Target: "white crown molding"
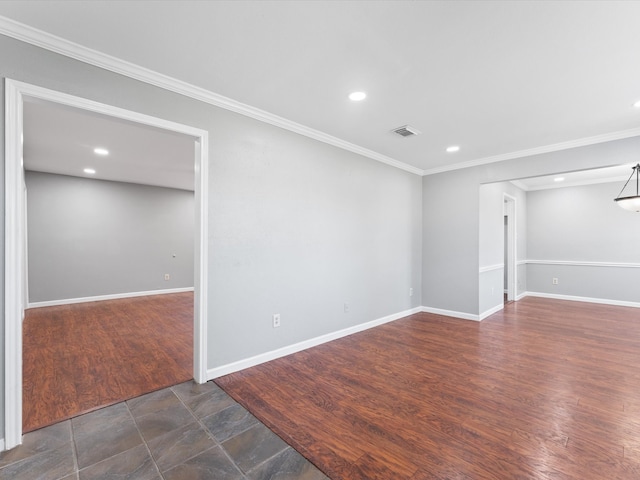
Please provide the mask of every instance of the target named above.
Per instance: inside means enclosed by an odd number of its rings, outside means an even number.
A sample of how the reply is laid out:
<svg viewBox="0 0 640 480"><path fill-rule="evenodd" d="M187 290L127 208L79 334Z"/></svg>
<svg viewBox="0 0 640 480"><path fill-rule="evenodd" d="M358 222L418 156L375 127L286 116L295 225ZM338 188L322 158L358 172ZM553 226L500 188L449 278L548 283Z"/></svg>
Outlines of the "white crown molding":
<svg viewBox="0 0 640 480"><path fill-rule="evenodd" d="M205 89L86 47L4 17L0 16L0 33L13 38L83 62L195 99L305 136L369 158L417 175L423 175L423 170L392 158L281 117L223 96Z"/></svg>
<svg viewBox="0 0 640 480"><path fill-rule="evenodd" d="M598 262L576 261L543 260L526 260L526 264L553 265L580 266L595 267L625 268L640 268L640 263L632 263L610 262Z"/></svg>
<svg viewBox="0 0 640 480"><path fill-rule="evenodd" d="M537 155L586 146L638 136L640 136L640 127L631 129L593 136L524 150L492 156L466 162L429 169L423 171L423 176L431 175L451 171L514 159Z"/></svg>

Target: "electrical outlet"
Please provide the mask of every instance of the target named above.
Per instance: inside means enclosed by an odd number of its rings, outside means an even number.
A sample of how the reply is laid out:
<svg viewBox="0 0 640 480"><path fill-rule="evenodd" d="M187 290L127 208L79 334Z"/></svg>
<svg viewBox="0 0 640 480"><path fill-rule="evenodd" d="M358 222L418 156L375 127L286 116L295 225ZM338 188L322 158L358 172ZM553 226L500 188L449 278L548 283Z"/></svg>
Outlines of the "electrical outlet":
<svg viewBox="0 0 640 480"><path fill-rule="evenodd" d="M344 313L348 313L349 311L349 304L345 302L344 305Z"/></svg>
<svg viewBox="0 0 640 480"><path fill-rule="evenodd" d="M552 278L552 284L554 285L558 285L559 281L558 282L558 278L554 278L556 277Z"/></svg>
<svg viewBox="0 0 640 480"><path fill-rule="evenodd" d="M273 314L272 318L273 328L275 328L280 327L281 323L280 314Z"/></svg>
<svg viewBox="0 0 640 480"><path fill-rule="evenodd" d="M413 288L409 288L409 296L412 297L414 292Z"/></svg>
<svg viewBox="0 0 640 480"><path fill-rule="evenodd" d="M170 279L170 274L164 274L164 279L165 281L169 281Z"/></svg>

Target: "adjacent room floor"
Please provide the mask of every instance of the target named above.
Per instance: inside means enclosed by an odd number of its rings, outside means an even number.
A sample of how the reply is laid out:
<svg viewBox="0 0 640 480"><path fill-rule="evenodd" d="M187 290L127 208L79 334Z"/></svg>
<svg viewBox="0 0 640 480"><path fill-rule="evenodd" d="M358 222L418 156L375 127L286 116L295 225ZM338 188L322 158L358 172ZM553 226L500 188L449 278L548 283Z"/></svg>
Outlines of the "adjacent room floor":
<svg viewBox="0 0 640 480"><path fill-rule="evenodd" d="M23 430L27 432L109 405L188 380L193 379L193 292L188 292L28 309L23 326Z"/></svg>

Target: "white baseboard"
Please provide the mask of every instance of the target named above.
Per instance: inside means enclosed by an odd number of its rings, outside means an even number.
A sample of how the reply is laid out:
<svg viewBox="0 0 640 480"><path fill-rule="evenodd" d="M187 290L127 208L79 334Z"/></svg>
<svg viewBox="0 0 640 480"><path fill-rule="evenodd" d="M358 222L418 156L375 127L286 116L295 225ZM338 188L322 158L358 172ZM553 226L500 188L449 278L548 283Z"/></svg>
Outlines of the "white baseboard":
<svg viewBox="0 0 640 480"><path fill-rule="evenodd" d="M481 320L479 315L462 312L453 311L441 309L431 307L423 306L421 311L426 313L430 313L434 314L447 316L466 320L479 321Z"/></svg>
<svg viewBox="0 0 640 480"><path fill-rule="evenodd" d="M140 292L133 292L87 297L37 302L28 303L27 308L35 308L70 304L90 302L119 299L130 298L144 296L167 294L195 291L193 287L184 287L186 288L165 289Z"/></svg>
<svg viewBox="0 0 640 480"><path fill-rule="evenodd" d="M525 292L524 296L528 296L546 298L592 303L610 305L640 308L640 302L635 302L607 299L577 296L553 294L538 292Z"/></svg>
<svg viewBox="0 0 640 480"><path fill-rule="evenodd" d="M481 321L499 311L503 310L504 308L504 304L502 303L500 304L495 306L483 312L479 315L479 321Z"/></svg>
<svg viewBox="0 0 640 480"><path fill-rule="evenodd" d="M235 362L207 370L207 378L210 380L248 368L307 349L350 335L391 322L422 311L421 306L408 310L387 316L368 322L327 334L261 354Z"/></svg>
<svg viewBox="0 0 640 480"><path fill-rule="evenodd" d="M515 300L518 301L526 297L528 293L529 292L523 292L517 295Z"/></svg>

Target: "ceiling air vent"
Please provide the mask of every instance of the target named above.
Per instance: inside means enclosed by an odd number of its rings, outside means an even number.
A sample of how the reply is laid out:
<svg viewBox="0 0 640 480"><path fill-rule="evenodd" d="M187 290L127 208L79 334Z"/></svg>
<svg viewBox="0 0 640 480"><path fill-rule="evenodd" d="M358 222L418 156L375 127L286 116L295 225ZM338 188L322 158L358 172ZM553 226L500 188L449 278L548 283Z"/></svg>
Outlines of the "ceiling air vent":
<svg viewBox="0 0 640 480"><path fill-rule="evenodd" d="M401 136L406 137L420 134L420 131L413 127L408 125L404 125L406 126L399 127L393 130L393 132Z"/></svg>

